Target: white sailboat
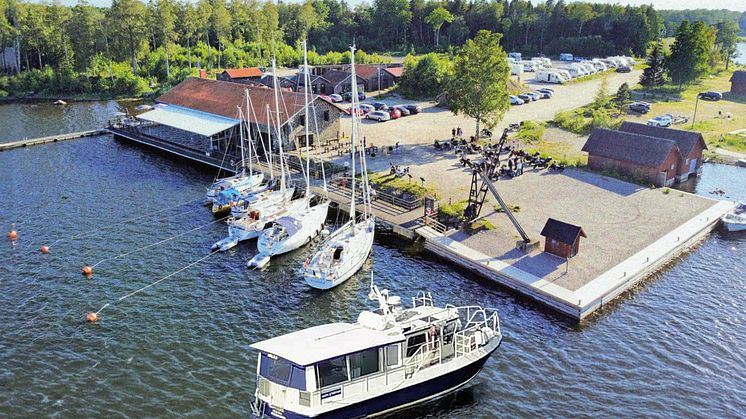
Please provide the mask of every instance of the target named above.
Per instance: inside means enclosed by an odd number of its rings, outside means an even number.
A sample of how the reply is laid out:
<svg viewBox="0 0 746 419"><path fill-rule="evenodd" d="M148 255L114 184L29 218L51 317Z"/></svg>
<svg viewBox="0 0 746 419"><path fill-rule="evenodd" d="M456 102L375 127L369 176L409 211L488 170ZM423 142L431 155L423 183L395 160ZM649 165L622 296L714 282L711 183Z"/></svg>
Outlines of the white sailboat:
<svg viewBox="0 0 746 419"><path fill-rule="evenodd" d="M206 196L206 202L213 205L213 213L215 213L215 203L220 197L221 192L230 190L234 190L240 195L258 191L257 188L260 188L264 179L264 174L260 172L254 174L251 155L249 155L248 166L248 172L247 172L244 137L243 134L243 117L240 113L240 106L239 108L239 132L240 142L239 147L241 154L241 169L236 175L228 177L216 179L208 189Z"/></svg>
<svg viewBox="0 0 746 419"><path fill-rule="evenodd" d="M258 254L248 262L248 267L260 268L267 264L272 256L289 252L299 248L308 243L322 232L328 213L329 201L325 200L311 207L310 175L309 128L309 119L308 79L306 79L304 91L305 99L304 111L306 116L305 130L306 146L306 168L305 172L306 192L302 209L293 212L276 220L271 227L263 231L257 241ZM273 60L273 73L275 89L275 104L277 112L277 126L278 138L280 133L279 120L279 97ZM306 57L306 45L304 41L304 68L308 69ZM283 160L282 147L280 147L281 155L279 159Z"/></svg>
<svg viewBox="0 0 746 419"><path fill-rule="evenodd" d="M305 264L304 279L309 286L319 289L330 289L344 282L359 270L367 259L372 249L375 229L375 220L370 207L370 197L366 163L364 149L360 153L363 206L363 213L358 217L356 211L356 188L355 173L356 169L355 156L355 149L356 143L361 137L359 115L352 111L351 149L352 159L351 165L352 173L350 211L350 220L336 231L321 245L319 249ZM352 109L357 109L358 103L357 86L353 82L352 89ZM355 80L354 47L352 53L351 78Z"/></svg>

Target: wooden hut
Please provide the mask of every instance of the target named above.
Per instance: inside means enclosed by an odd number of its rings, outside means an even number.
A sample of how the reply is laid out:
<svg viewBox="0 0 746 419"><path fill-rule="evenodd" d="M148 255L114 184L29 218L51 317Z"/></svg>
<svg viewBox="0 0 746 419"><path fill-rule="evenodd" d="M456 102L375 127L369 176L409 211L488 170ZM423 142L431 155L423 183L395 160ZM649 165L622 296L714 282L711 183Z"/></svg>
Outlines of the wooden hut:
<svg viewBox="0 0 746 419"><path fill-rule="evenodd" d="M545 247L544 251L564 258L571 258L578 254L580 237L588 237L581 227L550 218L549 218L542 230L541 235L545 237Z"/></svg>

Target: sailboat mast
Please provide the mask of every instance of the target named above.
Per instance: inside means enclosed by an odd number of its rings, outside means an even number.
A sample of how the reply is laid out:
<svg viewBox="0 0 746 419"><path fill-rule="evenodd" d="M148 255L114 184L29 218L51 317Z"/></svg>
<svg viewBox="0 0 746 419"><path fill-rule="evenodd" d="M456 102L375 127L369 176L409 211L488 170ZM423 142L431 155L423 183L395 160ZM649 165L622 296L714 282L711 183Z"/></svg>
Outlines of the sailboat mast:
<svg viewBox="0 0 746 419"><path fill-rule="evenodd" d="M281 189L283 196L286 188L286 179L284 167L283 141L281 133L279 100L279 90L276 72L276 63L274 57L271 61L272 67L272 73L274 89L274 95L276 111L276 118L277 116L276 124L277 136L279 143L279 153L281 176Z"/></svg>
<svg viewBox="0 0 746 419"><path fill-rule="evenodd" d="M355 203L356 199L355 170L356 166L355 161L355 144L357 140L357 134L356 129L357 125L356 121L357 117L358 99L354 56L355 52L355 47L354 45L350 47L351 53L351 102L352 106L351 111L351 121L352 125L351 134L351 193L350 216L354 224L356 221L356 216Z"/></svg>
<svg viewBox="0 0 746 419"><path fill-rule="evenodd" d="M270 175L271 179L274 179L274 174L273 163L271 139L272 124L270 115L270 111L269 104L266 105L267 129L267 143L269 150L267 153L268 158L268 162L270 169Z"/></svg>
<svg viewBox="0 0 746 419"><path fill-rule="evenodd" d="M306 207L310 208L310 160L309 127L309 117L308 106L309 102L308 95L308 86L310 79L308 75L307 48L307 40L303 40L304 60L303 64L304 68L303 72L304 76L304 104L305 121L304 125L305 129L306 155Z"/></svg>
<svg viewBox="0 0 746 419"><path fill-rule="evenodd" d="M245 167L244 146L243 117L243 113L241 107L237 105L237 111L239 118L239 141L241 153L241 173L245 175Z"/></svg>
<svg viewBox="0 0 746 419"><path fill-rule="evenodd" d="M249 94L248 89L245 89L246 103L246 108L247 110L245 115L245 119L248 141L249 139L249 175L253 177L253 165L251 151L253 144L252 138L251 137L251 133L249 119Z"/></svg>

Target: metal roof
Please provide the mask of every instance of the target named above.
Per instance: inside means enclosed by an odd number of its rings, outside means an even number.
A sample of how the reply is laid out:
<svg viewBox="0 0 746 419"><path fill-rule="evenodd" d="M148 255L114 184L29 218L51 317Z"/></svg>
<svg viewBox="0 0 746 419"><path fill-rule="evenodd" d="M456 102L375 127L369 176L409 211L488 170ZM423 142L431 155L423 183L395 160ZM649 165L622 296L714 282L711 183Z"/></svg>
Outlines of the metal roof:
<svg viewBox="0 0 746 419"><path fill-rule="evenodd" d="M582 150L592 155L629 162L648 167L660 167L665 161L671 152L681 153L675 141L627 132L599 128L595 128L589 137Z"/></svg>
<svg viewBox="0 0 746 419"><path fill-rule="evenodd" d="M325 360L365 350L371 348L376 348L403 341L405 338L398 328L389 329L381 331L367 328L358 324L340 323L331 323L300 330L249 345L254 349L280 357L302 366L310 365Z"/></svg>
<svg viewBox="0 0 746 419"><path fill-rule="evenodd" d="M169 105L160 107L137 116L138 119L149 121L179 129L208 137L236 126L240 121L237 119L229 118L195 110L175 105Z"/></svg>

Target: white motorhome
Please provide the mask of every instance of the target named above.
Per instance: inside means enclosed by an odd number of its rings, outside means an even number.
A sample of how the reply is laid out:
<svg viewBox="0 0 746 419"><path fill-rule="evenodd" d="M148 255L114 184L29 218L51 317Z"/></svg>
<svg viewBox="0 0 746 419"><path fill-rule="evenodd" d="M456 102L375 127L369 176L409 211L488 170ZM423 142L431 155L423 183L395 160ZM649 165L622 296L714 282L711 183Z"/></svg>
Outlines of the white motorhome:
<svg viewBox="0 0 746 419"><path fill-rule="evenodd" d="M586 72L582 67L573 65L566 68L572 78L576 78L586 76L587 74Z"/></svg>
<svg viewBox="0 0 746 419"><path fill-rule="evenodd" d="M569 72L565 69L554 69L553 71L559 74L563 78L567 81L571 80L573 78Z"/></svg>
<svg viewBox="0 0 746 419"><path fill-rule="evenodd" d="M583 62L579 63L580 66L585 69L588 74L594 74L598 71L593 64L586 61L587 62Z"/></svg>
<svg viewBox="0 0 746 419"><path fill-rule="evenodd" d="M604 71L608 70L608 68L605 63L604 63L599 59L593 59L590 63L595 67L597 71Z"/></svg>
<svg viewBox="0 0 746 419"><path fill-rule="evenodd" d="M531 57L531 61L535 62L541 66L547 68L553 67L550 59L545 57L533 57L532 59Z"/></svg>
<svg viewBox="0 0 746 419"><path fill-rule="evenodd" d="M573 54L567 53L561 53L559 57L560 59L560 61L573 61L574 59L574 58Z"/></svg>
<svg viewBox="0 0 746 419"><path fill-rule="evenodd" d="M511 75L520 76L522 76L524 72L524 65L519 63L510 63L511 73Z"/></svg>
<svg viewBox="0 0 746 419"><path fill-rule="evenodd" d="M535 77L536 81L547 83L562 84L569 80L569 78L566 78L564 75L557 71L543 69L536 72L536 76Z"/></svg>
<svg viewBox="0 0 746 419"><path fill-rule="evenodd" d="M518 62L522 61L522 54L518 52L512 52L508 53L508 55L509 58L513 58L516 62Z"/></svg>
<svg viewBox="0 0 746 419"><path fill-rule="evenodd" d="M533 72L537 71L540 67L540 66L537 62L531 61L522 61L521 63L524 67L524 71L529 72Z"/></svg>

